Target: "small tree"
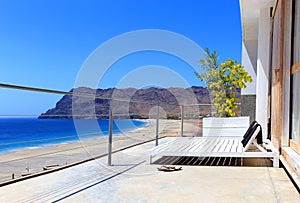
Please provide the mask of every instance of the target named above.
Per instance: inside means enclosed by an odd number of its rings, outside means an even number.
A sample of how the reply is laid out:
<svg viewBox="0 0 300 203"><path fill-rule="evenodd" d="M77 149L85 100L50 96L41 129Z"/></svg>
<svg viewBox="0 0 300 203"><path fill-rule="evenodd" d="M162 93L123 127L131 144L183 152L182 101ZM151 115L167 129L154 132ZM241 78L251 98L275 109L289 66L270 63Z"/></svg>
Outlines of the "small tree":
<svg viewBox="0 0 300 203"><path fill-rule="evenodd" d="M218 56L215 50L212 54L207 47L205 50L205 59L200 60L200 65L204 68L204 72L200 74L195 72L195 75L203 81L204 81L212 97L212 103L216 110L216 116L221 117L230 117L235 115L235 111L238 107L237 102L236 91L237 89L246 88L246 82L252 82L252 79L241 65L235 61L229 58L225 61L220 64L218 62Z"/></svg>

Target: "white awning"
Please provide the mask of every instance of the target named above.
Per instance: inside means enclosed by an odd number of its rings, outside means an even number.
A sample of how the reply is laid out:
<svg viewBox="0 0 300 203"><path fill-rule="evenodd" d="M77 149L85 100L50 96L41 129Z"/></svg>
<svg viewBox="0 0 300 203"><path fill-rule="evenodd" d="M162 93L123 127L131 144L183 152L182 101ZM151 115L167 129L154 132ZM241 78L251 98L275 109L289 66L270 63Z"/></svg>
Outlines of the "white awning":
<svg viewBox="0 0 300 203"><path fill-rule="evenodd" d="M276 1L277 0L240 0L241 23L242 27L242 31L243 41L248 40L257 40L258 38L258 23L260 11L261 8L268 8L273 7Z"/></svg>

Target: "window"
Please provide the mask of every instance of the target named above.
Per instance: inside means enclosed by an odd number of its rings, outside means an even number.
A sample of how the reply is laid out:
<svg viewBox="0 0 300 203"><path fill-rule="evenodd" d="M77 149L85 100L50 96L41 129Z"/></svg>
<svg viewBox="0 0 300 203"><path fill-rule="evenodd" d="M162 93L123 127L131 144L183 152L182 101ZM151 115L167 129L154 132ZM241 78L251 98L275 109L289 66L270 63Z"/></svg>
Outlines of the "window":
<svg viewBox="0 0 300 203"><path fill-rule="evenodd" d="M299 154L300 144L299 126L300 124L300 0L295 0L294 3L294 14L293 18L294 22L293 33L293 53L292 57L293 59L292 74L293 81L292 86L292 123L291 136L292 140L291 143L291 147L295 149Z"/></svg>

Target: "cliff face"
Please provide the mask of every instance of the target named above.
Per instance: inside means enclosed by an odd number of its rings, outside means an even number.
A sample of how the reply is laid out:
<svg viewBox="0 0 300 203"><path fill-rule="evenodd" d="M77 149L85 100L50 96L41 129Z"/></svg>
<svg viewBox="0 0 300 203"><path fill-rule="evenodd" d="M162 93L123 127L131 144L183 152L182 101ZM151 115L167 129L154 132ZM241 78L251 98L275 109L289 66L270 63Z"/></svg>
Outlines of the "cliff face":
<svg viewBox="0 0 300 203"><path fill-rule="evenodd" d="M55 107L40 115L40 118L61 118L66 119L75 118L79 119L94 118L104 119L108 117L110 105L110 100L104 98L113 98L112 106L114 118L148 118L156 115L157 103L160 107L160 114L168 118L180 118L180 105L185 104L206 104L210 103L209 93L206 88L198 87L193 86L193 87L184 89L182 88L170 88L164 89L158 88L136 89L132 88L122 89L110 88L112 89L103 89L77 88L70 90L75 94L88 95L84 97L80 96L74 96L64 95L57 103ZM196 115L206 114L211 112L211 107L207 106L195 106L185 108L185 114Z"/></svg>

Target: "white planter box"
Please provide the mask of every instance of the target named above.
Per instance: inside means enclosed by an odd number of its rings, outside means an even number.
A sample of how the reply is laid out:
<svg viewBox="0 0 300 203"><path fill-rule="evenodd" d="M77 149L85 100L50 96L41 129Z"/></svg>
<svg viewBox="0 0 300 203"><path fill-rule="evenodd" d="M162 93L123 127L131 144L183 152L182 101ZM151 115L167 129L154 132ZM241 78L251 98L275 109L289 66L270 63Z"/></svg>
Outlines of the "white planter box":
<svg viewBox="0 0 300 203"><path fill-rule="evenodd" d="M236 136L240 137L244 135L248 128L250 124L250 118L248 117L228 117L226 118L204 118L203 121L203 136Z"/></svg>

